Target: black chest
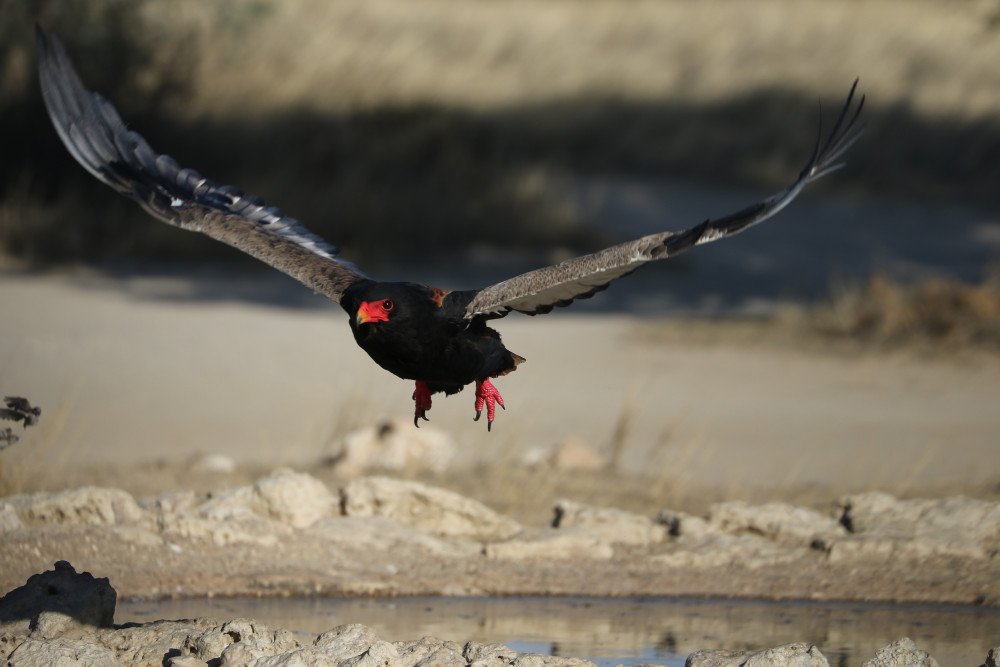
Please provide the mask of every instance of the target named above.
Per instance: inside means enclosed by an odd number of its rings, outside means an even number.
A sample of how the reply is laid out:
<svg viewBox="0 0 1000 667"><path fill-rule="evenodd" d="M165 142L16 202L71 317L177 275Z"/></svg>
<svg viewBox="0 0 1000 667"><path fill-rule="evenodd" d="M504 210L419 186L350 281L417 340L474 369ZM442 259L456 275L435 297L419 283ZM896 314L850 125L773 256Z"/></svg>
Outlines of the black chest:
<svg viewBox="0 0 1000 667"><path fill-rule="evenodd" d="M442 297L441 291L414 284L377 283L356 294L348 294L342 304L351 316L350 323L356 342L378 365L401 378L424 381L435 390L454 392L473 381L496 375L513 365L511 355L504 347L497 332L487 327L483 321L465 319L455 301ZM364 303L382 302L387 300L393 303L386 320L363 322L357 313Z"/></svg>

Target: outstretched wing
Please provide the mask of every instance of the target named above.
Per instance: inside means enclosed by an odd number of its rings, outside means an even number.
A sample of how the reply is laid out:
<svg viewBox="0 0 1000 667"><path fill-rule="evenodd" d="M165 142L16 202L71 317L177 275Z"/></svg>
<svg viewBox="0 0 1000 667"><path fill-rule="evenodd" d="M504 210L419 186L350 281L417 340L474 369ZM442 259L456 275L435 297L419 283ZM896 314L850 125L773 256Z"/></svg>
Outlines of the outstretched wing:
<svg viewBox="0 0 1000 667"><path fill-rule="evenodd" d="M296 220L231 186L220 186L190 169L181 168L170 156L157 154L139 134L129 131L112 105L100 95L87 90L78 77L62 45L55 37L49 38L36 26L41 88L49 115L59 136L73 157L94 176L120 193L137 201L148 213L169 224L188 230L201 232L238 249L293 277L314 290L338 302L347 286L368 279L352 264L338 257L338 249L310 232Z"/></svg>
<svg viewBox="0 0 1000 667"><path fill-rule="evenodd" d="M852 115L851 108L857 83L856 79L829 137L823 143L822 134L818 137L813 155L794 183L780 192L760 202L725 217L706 221L694 227L678 232L662 232L610 247L595 253L567 260L558 264L528 272L480 290L471 300L465 310L465 317L501 317L514 310L532 315L546 313L558 306L567 306L576 299L587 298L606 288L610 282L627 275L649 262L677 255L693 247L735 234L773 216L790 203L807 184L841 167L837 160L862 134L865 126L855 127L864 103L863 95Z"/></svg>

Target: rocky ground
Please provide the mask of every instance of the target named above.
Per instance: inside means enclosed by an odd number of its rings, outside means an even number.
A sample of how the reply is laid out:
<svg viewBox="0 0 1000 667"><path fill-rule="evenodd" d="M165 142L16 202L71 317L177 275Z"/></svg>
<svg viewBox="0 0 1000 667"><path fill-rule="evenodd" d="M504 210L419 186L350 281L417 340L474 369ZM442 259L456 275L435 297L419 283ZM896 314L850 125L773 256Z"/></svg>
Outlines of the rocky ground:
<svg viewBox="0 0 1000 667"><path fill-rule="evenodd" d="M0 602L0 643L11 665L44 664L71 659L77 664L262 664L381 665L590 664L583 660L522 654L504 646L423 639L389 644L364 625L339 626L310 640L247 619L172 621L113 627L116 595L467 594L535 593L603 595L710 594L947 601L986 604L1000 603L1000 566L996 557L1000 527L1000 504L961 498L901 501L885 494L871 493L841 498L837 517L785 504L719 503L702 517L665 509L655 517L564 501L557 504L551 528L527 528L471 499L431 486L383 477L362 477L335 492L314 477L281 469L250 485L207 495L176 491L138 501L125 491L97 487L9 497L0 503L3 590L10 591ZM708 650L690 655L689 665L792 664L825 665L827 660L813 645L791 644L756 653ZM880 651L871 664L938 664L905 638ZM114 584L75 573L71 564L110 575ZM37 576L52 561L56 569Z"/></svg>
<svg viewBox="0 0 1000 667"><path fill-rule="evenodd" d="M79 568L107 576L124 597L219 595L511 595L710 595L771 598L862 600L1000 605L1000 503L960 497L901 500L876 491L837 499L833 515L777 502L753 505L740 501L716 503L701 517L665 508L653 516L561 500L555 506L551 527L526 526L467 497L418 482L384 477L360 477L335 490L309 475L282 468L246 486L203 494L177 490L138 500L125 491L96 487L6 497L0 503L4 547L0 552L0 588L10 590L58 560L67 560Z"/></svg>
<svg viewBox="0 0 1000 667"><path fill-rule="evenodd" d="M199 664L307 664L581 664L585 661L522 655L503 646L425 640L388 644L364 626L342 626L309 641L247 620L163 622L110 628L115 597L258 595L709 595L738 597L943 602L1000 606L1000 503L963 497L901 500L877 491L838 498L830 514L785 503L721 502L697 516L665 507L654 516L563 500L555 503L551 527L527 526L468 497L419 482L379 476L358 477L336 490L308 474L280 468L249 485L206 493L171 491L140 500L122 490L95 487L10 496L0 501L0 589L11 592L0 603L0 638L11 664L49 664L58 655L72 655L85 664ZM63 560L49 576L71 576L73 568L107 578L98 616L69 621L65 609L41 618L19 587ZM692 655L689 665L828 664L814 646L788 645L757 655L711 652ZM928 664L914 645L905 643L886 648L887 654L906 653L906 660L871 664ZM61 584L49 586L50 596L64 590Z"/></svg>

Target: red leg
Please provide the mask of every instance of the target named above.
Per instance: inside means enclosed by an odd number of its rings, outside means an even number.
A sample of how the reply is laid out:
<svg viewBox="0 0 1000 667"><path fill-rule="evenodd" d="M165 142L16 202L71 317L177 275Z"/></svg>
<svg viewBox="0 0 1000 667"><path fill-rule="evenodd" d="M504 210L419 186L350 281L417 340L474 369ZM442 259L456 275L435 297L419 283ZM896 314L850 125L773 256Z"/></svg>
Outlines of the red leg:
<svg viewBox="0 0 1000 667"><path fill-rule="evenodd" d="M488 431L490 431L495 415L495 407L498 403L501 408L505 409L503 400L499 392L492 383L487 379L476 381L475 404L476 414L473 420L478 421L481 415L484 403L487 411Z"/></svg>
<svg viewBox="0 0 1000 667"><path fill-rule="evenodd" d="M414 425L419 428L418 420L422 418L426 421L429 421L426 415L426 411L432 407L431 393L425 382L420 381L416 381L415 390L412 397L415 402L415 408Z"/></svg>

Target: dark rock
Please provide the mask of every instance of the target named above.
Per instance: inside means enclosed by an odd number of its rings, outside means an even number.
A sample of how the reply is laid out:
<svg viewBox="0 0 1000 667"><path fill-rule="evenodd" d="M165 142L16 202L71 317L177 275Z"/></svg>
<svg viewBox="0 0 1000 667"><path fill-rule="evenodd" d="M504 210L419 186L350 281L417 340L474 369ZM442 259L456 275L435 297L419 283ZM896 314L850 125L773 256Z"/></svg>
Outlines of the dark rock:
<svg viewBox="0 0 1000 667"><path fill-rule="evenodd" d="M34 629L42 612L56 612L74 619L80 623L97 627L109 627L113 625L117 594L106 578L96 578L88 573L78 573L67 561L57 561L53 570L30 576L25 585L11 591L0 599L0 623L27 623Z"/></svg>

